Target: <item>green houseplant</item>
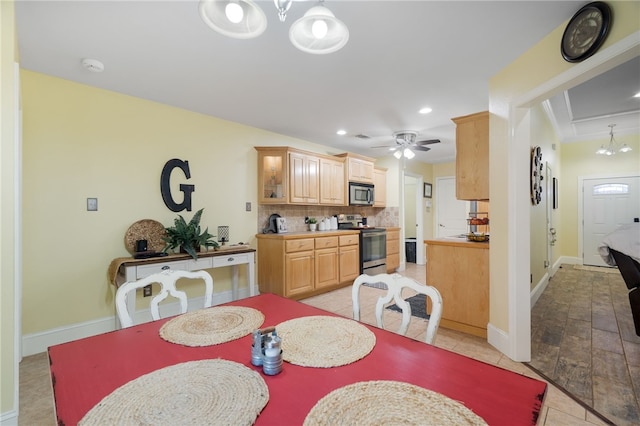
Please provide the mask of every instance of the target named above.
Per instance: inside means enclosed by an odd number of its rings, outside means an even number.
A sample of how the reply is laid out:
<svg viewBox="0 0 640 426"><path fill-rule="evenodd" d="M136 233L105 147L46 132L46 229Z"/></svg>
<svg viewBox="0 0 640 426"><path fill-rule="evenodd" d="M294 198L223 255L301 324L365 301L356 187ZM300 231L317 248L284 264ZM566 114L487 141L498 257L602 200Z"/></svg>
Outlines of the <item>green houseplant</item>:
<svg viewBox="0 0 640 426"><path fill-rule="evenodd" d="M211 238L215 236L208 233L208 227L201 233L200 220L204 209L200 209L195 214L191 220L187 223L184 218L180 215L174 221L174 226L165 228L167 236L163 238L167 244L163 251L165 252L170 249L174 249L178 246L183 251L191 255L197 261L197 252L201 246L218 248L219 244Z"/></svg>

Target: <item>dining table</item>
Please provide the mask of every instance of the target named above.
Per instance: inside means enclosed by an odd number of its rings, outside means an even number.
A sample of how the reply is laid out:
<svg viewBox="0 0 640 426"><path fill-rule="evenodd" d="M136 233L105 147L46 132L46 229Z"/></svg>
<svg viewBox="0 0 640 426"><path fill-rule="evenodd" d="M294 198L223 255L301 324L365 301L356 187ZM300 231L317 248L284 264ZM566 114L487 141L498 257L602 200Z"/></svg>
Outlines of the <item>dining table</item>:
<svg viewBox="0 0 640 426"><path fill-rule="evenodd" d="M117 389L142 376L164 368L192 361L221 359L235 362L254 370L261 375L268 389L268 401L255 420L256 425L301 425L316 403L330 392L355 383L371 381L391 381L407 383L438 393L461 403L491 425L536 425L547 388L547 383L460 354L363 323L375 336L375 344L370 352L359 360L338 367L324 368L307 367L284 362L280 374L267 375L251 362L252 333L228 342L204 346L186 346L170 342L160 337L161 328L171 317L139 325L49 347L48 352L55 404L56 422L62 425L75 425L95 406ZM339 317L333 313L296 301L271 294L261 294L220 305L252 308L264 314L263 327L276 326L290 320L313 316ZM326 329L327 337L337 330Z"/></svg>

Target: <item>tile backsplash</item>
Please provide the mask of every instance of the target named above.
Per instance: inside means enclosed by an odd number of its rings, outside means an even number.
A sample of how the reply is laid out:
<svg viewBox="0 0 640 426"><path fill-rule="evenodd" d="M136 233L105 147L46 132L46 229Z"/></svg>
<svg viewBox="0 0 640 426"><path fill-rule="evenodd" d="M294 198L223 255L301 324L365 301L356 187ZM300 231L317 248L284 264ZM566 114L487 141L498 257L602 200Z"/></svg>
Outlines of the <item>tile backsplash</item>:
<svg viewBox="0 0 640 426"><path fill-rule="evenodd" d="M305 217L314 217L318 220L338 214L360 214L367 217L368 226L387 227L395 227L399 226L399 207L393 207L379 208L369 207L347 206L308 206L286 205L258 205L258 216L257 233L262 233L264 229L268 227L268 220L271 214L278 214L287 220L288 232L297 232L308 231L308 226L305 222Z"/></svg>

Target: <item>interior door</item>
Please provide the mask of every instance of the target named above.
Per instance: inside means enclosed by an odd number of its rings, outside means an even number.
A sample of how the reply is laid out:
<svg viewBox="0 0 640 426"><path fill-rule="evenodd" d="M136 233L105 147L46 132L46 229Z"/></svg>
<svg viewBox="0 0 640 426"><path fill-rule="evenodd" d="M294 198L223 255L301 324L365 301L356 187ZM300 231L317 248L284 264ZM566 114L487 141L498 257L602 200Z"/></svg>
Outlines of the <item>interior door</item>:
<svg viewBox="0 0 640 426"><path fill-rule="evenodd" d="M624 224L628 224L640 217L640 176L633 176L629 177L585 179L583 183L583 264L597 266L608 266L599 254L597 249L603 238L618 227Z"/></svg>
<svg viewBox="0 0 640 426"><path fill-rule="evenodd" d="M456 199L456 181L455 177L442 177L436 179L436 219L438 224L436 233L438 238L462 234L468 232L467 220L469 209L469 202Z"/></svg>

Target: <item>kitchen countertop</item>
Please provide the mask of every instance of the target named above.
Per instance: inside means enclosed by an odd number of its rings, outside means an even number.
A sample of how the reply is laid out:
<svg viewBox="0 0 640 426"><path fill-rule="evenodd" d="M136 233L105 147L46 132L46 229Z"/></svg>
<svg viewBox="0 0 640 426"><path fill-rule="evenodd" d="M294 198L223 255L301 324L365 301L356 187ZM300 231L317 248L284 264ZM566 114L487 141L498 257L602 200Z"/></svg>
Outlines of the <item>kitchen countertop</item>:
<svg viewBox="0 0 640 426"><path fill-rule="evenodd" d="M290 232L284 233L280 233L256 234L256 238L275 239L287 239L310 238L329 236L351 235L355 234L359 234L359 229L344 229L342 230L314 231Z"/></svg>
<svg viewBox="0 0 640 426"><path fill-rule="evenodd" d="M438 245L451 246L471 248L478 249L489 249L489 241L485 242L477 242L469 241L464 237L457 237L446 237L434 239L424 240L424 243L428 245Z"/></svg>

